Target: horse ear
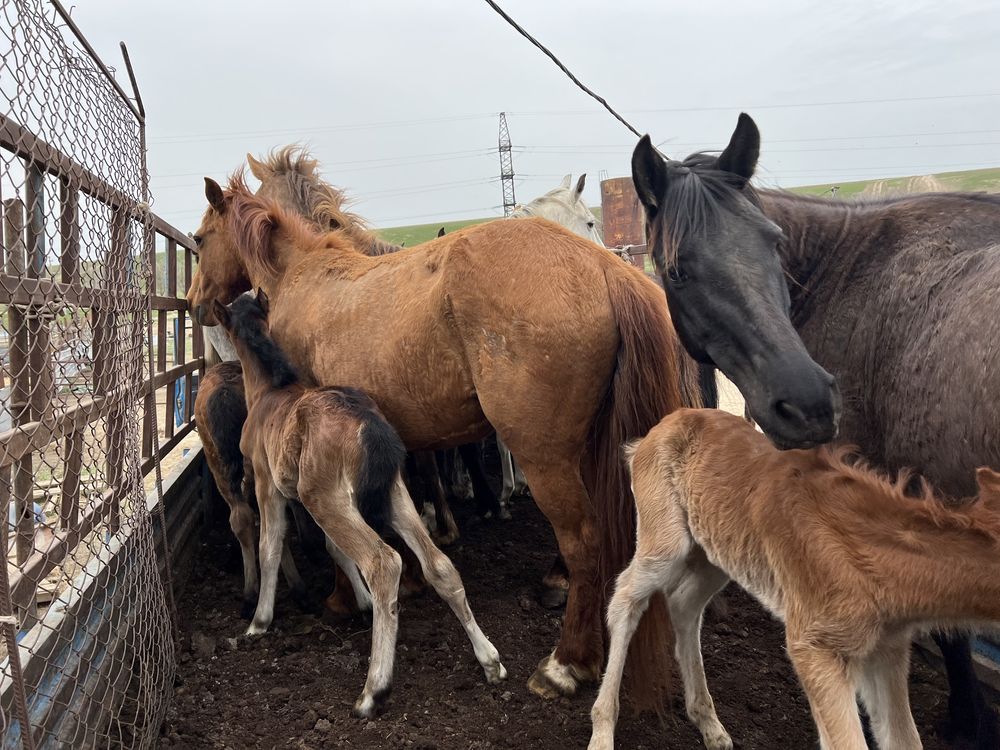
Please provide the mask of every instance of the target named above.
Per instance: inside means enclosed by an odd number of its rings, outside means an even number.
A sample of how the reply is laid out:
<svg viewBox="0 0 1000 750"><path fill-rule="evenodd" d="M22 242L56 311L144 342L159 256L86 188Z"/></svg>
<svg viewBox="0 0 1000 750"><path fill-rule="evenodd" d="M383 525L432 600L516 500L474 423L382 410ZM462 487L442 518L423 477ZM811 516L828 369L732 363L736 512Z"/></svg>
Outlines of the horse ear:
<svg viewBox="0 0 1000 750"><path fill-rule="evenodd" d="M253 155L248 152L246 156L249 167L251 172L258 180L263 181L271 172L270 168L260 161L256 159Z"/></svg>
<svg viewBox="0 0 1000 750"><path fill-rule="evenodd" d="M563 179L561 183L560 187L564 189L570 189L572 182L572 174L566 174Z"/></svg>
<svg viewBox="0 0 1000 750"><path fill-rule="evenodd" d="M267 316L269 312L269 298L262 288L257 288L256 300L258 305L261 309L263 314Z"/></svg>
<svg viewBox="0 0 1000 750"><path fill-rule="evenodd" d="M745 113L741 113L735 130L728 145L719 158L718 163L719 169L737 175L746 182L753 176L760 153L760 132L752 118Z"/></svg>
<svg viewBox="0 0 1000 750"><path fill-rule="evenodd" d="M579 198L582 194L584 190L585 186L586 178L586 172L579 177L576 185L575 190L576 197Z"/></svg>
<svg viewBox="0 0 1000 750"><path fill-rule="evenodd" d="M667 169L662 157L652 144L649 135L643 135L633 152L631 165L633 182L639 198L650 215L658 210L660 201L666 189L667 179Z"/></svg>
<svg viewBox="0 0 1000 750"><path fill-rule="evenodd" d="M215 318L224 328L229 329L231 320L229 312L226 306L220 303L217 299L212 299L212 313Z"/></svg>
<svg viewBox="0 0 1000 750"><path fill-rule="evenodd" d="M987 467L979 467L976 472L980 498L983 503L994 509L1000 511L1000 474Z"/></svg>
<svg viewBox="0 0 1000 750"><path fill-rule="evenodd" d="M209 203L217 212L222 213L225 211L225 201L223 191L219 184L209 177L205 177L205 194Z"/></svg>
<svg viewBox="0 0 1000 750"><path fill-rule="evenodd" d="M438 230L437 235L438 238L445 236L445 229L443 226Z"/></svg>

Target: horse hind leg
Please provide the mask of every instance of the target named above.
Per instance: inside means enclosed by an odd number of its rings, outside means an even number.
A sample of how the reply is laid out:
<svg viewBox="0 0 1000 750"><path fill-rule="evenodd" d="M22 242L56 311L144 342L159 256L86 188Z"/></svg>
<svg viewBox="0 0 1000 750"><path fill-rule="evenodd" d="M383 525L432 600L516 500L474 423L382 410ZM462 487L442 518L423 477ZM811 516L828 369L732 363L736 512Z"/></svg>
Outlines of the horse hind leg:
<svg viewBox="0 0 1000 750"><path fill-rule="evenodd" d="M483 668L487 682L497 684L506 678L507 672L500 660L498 651L481 630L468 604L461 578L451 561L435 546L415 511L413 504L402 482L397 480L392 500L392 526L417 557L427 580L439 595L449 606L465 630L472 644L477 660Z"/></svg>
<svg viewBox="0 0 1000 750"><path fill-rule="evenodd" d="M257 564L256 539L256 520L254 512L246 502L241 499L226 497L230 509L229 522L233 533L239 543L242 555L244 584L243 589L241 616L245 619L250 619L253 615L258 599L259 584Z"/></svg>
<svg viewBox="0 0 1000 750"><path fill-rule="evenodd" d="M403 562L398 553L385 543L364 521L357 509L353 506L350 493L341 488L324 496L306 491L299 492L304 504L333 543L343 554L357 565L371 595L372 605L372 642L368 673L363 691L354 704L353 713L359 717L372 718L381 711L390 693L398 623L398 591ZM411 500L411 512L416 513Z"/></svg>
<svg viewBox="0 0 1000 750"><path fill-rule="evenodd" d="M372 600L369 592L361 577L356 564L346 555L340 549L330 538L326 535L326 546L329 554L334 560L339 568L347 578L353 591L356 604L360 610L367 611L372 609Z"/></svg>

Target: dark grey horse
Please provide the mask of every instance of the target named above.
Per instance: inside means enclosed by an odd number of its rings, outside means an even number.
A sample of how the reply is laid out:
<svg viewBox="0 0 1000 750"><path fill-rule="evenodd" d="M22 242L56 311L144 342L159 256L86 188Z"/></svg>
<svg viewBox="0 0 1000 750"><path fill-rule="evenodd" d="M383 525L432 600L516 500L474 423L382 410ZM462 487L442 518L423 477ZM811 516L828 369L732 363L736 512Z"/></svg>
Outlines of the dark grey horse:
<svg viewBox="0 0 1000 750"><path fill-rule="evenodd" d="M930 194L856 202L833 201L749 187L761 144L753 119L743 113L729 145L718 157L698 153L681 162L665 161L644 137L633 154L633 178L646 211L655 260L663 277L675 325L692 354L717 365L738 385L760 427L786 447L830 439L836 410L824 372L810 362L805 351L837 378L843 397L840 438L858 445L867 457L891 470L912 466L947 495L958 498L975 493L975 467L1000 465L1000 197L977 194ZM951 687L949 707L953 731L974 739L979 750L1000 748L996 719L975 677L967 638L940 638Z"/></svg>

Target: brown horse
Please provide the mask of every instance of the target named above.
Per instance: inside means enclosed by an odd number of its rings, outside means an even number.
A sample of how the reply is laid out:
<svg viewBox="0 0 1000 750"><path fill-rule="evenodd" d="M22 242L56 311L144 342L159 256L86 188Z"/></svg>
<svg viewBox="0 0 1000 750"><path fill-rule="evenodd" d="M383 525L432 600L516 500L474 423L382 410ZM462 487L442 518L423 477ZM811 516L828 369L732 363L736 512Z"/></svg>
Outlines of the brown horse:
<svg viewBox="0 0 1000 750"><path fill-rule="evenodd" d="M537 504L551 522L571 577L563 631L555 653L543 659L528 684L540 695L572 694L581 681L597 679L603 660L602 612L608 583L627 561L634 542L634 514L619 446L645 432L681 403L675 340L662 292L637 269L550 222L539 219L498 221L462 230L410 249L372 258L358 251L372 239L347 224L340 231L319 235L303 219L275 203L253 196L238 177L226 191L206 179L209 208L196 235L200 264L187 298L195 317L212 325L211 300L227 303L252 286L263 288L271 300L271 333L303 376L319 384L349 383L368 392L411 450L445 447L478 440L495 428L523 467ZM634 661L638 686L650 690L657 685L638 674L657 660L650 654ZM661 652L669 646L665 631L641 648ZM648 629L667 622L662 604L657 617L647 618Z"/></svg>
<svg viewBox="0 0 1000 750"><path fill-rule="evenodd" d="M924 487L918 498L904 493L911 477L905 472L892 482L854 461L846 461L847 448L779 451L740 417L714 410L681 410L667 417L630 451L639 526L636 557L621 575L607 614L611 639L608 669L592 712L594 728L589 750L612 750L621 665L631 633L652 592L663 590L668 596L689 718L697 725L709 750L731 750L734 744L718 718L706 682L698 638L704 606L732 577L786 625L787 651L806 694L825 750L867 750L854 694L858 693L871 719L872 731L881 750L919 750L922 746L909 706L907 679L912 635L933 628L994 628L1000 621L1000 476L987 468L978 469L979 499L948 507Z"/></svg>

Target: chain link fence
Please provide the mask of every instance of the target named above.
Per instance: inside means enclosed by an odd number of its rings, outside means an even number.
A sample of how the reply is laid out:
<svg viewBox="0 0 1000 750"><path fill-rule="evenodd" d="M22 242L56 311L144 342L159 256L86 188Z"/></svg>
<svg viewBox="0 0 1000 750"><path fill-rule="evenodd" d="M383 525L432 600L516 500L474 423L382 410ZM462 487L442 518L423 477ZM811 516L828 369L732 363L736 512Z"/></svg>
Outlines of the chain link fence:
<svg viewBox="0 0 1000 750"><path fill-rule="evenodd" d="M169 597L158 558L160 506L147 500L142 476L159 463L157 413L166 416L165 449L172 447L191 429L192 376L201 365L198 331L188 332L177 287L178 263L187 282L191 266L185 237L149 213L142 106L128 98L59 5L35 0L5 0L0 6L0 192L3 240L0 256L0 507L6 563L0 573L0 725L3 747L147 747L155 743L174 676L174 649ZM156 261L165 263L167 294L156 296ZM180 392L189 396L179 414L173 403ZM186 356L190 333L195 333L190 361Z"/></svg>

